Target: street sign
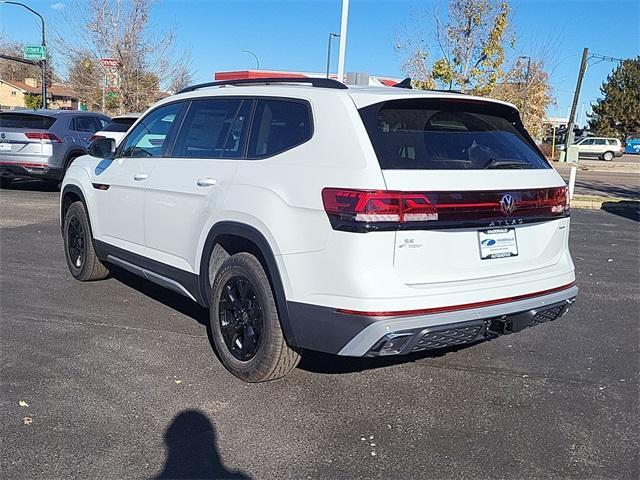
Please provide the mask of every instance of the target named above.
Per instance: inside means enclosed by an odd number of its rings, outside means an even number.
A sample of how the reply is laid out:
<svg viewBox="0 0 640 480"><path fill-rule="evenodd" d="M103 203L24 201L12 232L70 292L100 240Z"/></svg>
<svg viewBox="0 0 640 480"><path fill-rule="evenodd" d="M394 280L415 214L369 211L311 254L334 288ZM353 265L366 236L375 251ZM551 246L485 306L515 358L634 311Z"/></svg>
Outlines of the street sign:
<svg viewBox="0 0 640 480"><path fill-rule="evenodd" d="M111 68L117 68L119 64L117 60L113 58L102 58L101 57L100 62L104 67Z"/></svg>
<svg viewBox="0 0 640 480"><path fill-rule="evenodd" d="M41 45L28 45L24 47L24 56L23 54L24 59L33 60L46 60L46 47Z"/></svg>

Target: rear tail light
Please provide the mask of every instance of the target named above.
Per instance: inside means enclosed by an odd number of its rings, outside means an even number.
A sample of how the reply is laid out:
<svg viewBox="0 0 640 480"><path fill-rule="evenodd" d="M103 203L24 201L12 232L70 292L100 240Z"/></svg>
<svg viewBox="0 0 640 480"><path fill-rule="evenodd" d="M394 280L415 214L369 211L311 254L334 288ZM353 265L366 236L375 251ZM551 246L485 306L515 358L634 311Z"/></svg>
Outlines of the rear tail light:
<svg viewBox="0 0 640 480"><path fill-rule="evenodd" d="M570 205L570 199L567 186L553 189L551 203L551 212L554 213L561 214L569 211Z"/></svg>
<svg viewBox="0 0 640 480"><path fill-rule="evenodd" d="M61 143L61 141L56 135L46 132L28 132L24 134L28 138L34 140L48 141L52 143Z"/></svg>
<svg viewBox="0 0 640 480"><path fill-rule="evenodd" d="M89 140L92 141L99 139L106 138L105 136L101 135L95 135L95 134L91 136Z"/></svg>
<svg viewBox="0 0 640 480"><path fill-rule="evenodd" d="M565 216L569 215L569 199L567 186L561 187L508 191L416 192L380 191L328 188L323 189L322 194L323 205L334 230L362 232L380 230L454 228L515 225ZM511 198L507 209L504 200L506 196Z"/></svg>

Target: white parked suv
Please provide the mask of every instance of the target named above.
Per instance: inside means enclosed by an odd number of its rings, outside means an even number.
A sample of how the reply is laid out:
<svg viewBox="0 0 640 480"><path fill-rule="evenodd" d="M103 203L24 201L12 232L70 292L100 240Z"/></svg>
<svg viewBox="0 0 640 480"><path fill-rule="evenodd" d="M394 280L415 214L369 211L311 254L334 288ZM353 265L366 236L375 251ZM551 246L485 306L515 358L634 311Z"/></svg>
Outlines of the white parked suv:
<svg viewBox="0 0 640 480"><path fill-rule="evenodd" d="M216 351L226 368L244 381L257 382L279 378L295 367L304 348L353 357L394 355L470 343L555 319L564 314L578 293L569 248L569 203L565 183L536 147L511 104L459 94L384 87L349 87L329 79L265 79L215 82L189 88L152 106L132 127L117 148L114 139L94 140L89 155L77 159L66 173L61 192L61 220L67 264L73 276L82 282L105 278L114 265L181 293L211 310L209 327Z"/></svg>
<svg viewBox="0 0 640 480"><path fill-rule="evenodd" d="M581 157L592 157L599 158L605 161L612 161L615 157L619 157L623 155L624 149L620 141L615 138L593 137L586 137L576 142L575 145L578 149L578 155ZM560 151L564 149L564 145L561 145Z"/></svg>

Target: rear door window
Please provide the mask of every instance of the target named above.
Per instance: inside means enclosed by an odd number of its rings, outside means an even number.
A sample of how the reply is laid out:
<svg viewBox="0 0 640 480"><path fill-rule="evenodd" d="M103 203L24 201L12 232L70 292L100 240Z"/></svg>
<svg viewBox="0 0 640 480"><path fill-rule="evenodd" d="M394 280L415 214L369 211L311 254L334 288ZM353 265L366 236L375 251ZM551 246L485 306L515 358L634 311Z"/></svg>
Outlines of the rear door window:
<svg viewBox="0 0 640 480"><path fill-rule="evenodd" d="M248 158L264 158L278 154L308 141L312 135L311 113L309 105L305 102L292 100L276 99L259 99L257 103L252 125L248 153Z"/></svg>
<svg viewBox="0 0 640 480"><path fill-rule="evenodd" d="M606 144L605 139L595 139L594 142L595 145L604 145Z"/></svg>
<svg viewBox="0 0 640 480"><path fill-rule="evenodd" d="M439 99L408 99L390 101L363 108L360 113L382 169L428 170L433 169L470 169L475 170L503 168L508 169L540 169L551 168L524 129L516 111L505 105L482 102Z"/></svg>
<svg viewBox="0 0 640 480"><path fill-rule="evenodd" d="M219 98L192 101L176 141L172 156L176 157L199 158L228 158L239 157L243 154L245 133L247 128L247 118L250 113L251 101L244 101L240 99L230 99Z"/></svg>
<svg viewBox="0 0 640 480"><path fill-rule="evenodd" d="M4 112L0 114L0 127L9 128L40 129L49 129L56 120L56 118L44 115L30 114L20 113Z"/></svg>

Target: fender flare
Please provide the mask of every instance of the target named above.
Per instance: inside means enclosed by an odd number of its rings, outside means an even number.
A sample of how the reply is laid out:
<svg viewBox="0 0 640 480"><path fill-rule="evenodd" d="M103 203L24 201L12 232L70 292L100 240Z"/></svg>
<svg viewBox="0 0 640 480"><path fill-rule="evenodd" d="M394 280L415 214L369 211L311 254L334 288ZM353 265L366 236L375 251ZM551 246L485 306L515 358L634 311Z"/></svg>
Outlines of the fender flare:
<svg viewBox="0 0 640 480"><path fill-rule="evenodd" d="M60 224L62 230L64 223L64 210L63 212L64 204L63 200L66 193L73 193L80 197L81 200L85 206L85 208L88 208L85 196L81 188L76 185L72 184L67 184L63 189L60 196Z"/></svg>
<svg viewBox="0 0 640 480"><path fill-rule="evenodd" d="M232 235L242 237L256 245L264 260L267 274L271 282L283 332L287 343L292 346L297 346L291 324L291 318L279 269L272 248L262 233L255 228L246 224L230 221L222 221L213 225L204 244L201 258L199 276L199 292L204 306L209 307L209 297L208 272L209 258L218 237L222 235Z"/></svg>

